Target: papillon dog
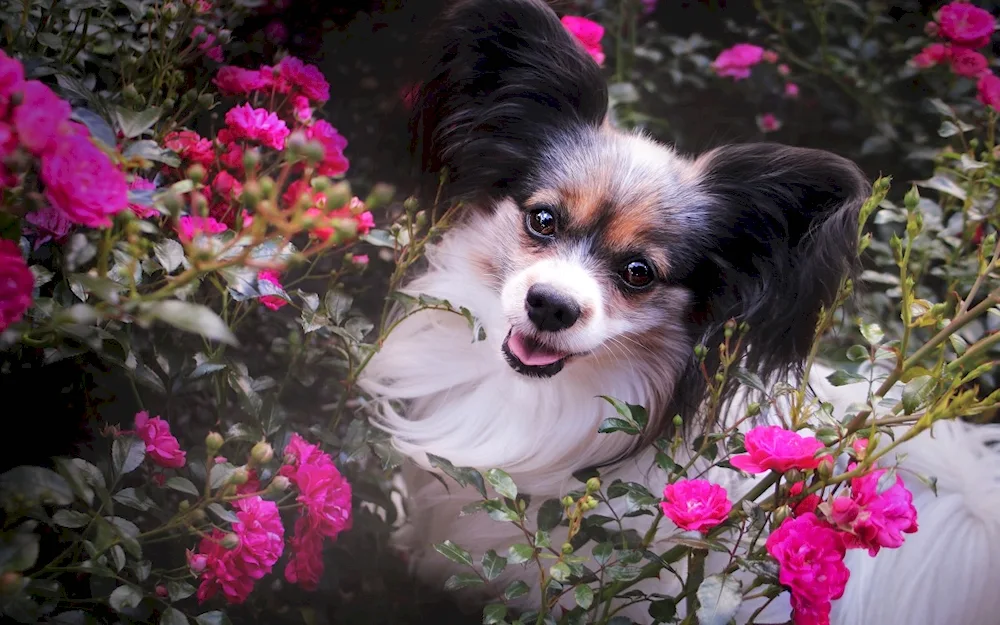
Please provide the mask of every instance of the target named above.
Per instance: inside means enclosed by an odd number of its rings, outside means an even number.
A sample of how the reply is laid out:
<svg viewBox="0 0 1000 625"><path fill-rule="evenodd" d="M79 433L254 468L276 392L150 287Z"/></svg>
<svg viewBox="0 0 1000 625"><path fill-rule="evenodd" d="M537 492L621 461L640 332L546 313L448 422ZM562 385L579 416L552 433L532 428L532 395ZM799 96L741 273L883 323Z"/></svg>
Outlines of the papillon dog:
<svg viewBox="0 0 1000 625"><path fill-rule="evenodd" d="M397 536L418 575L439 584L459 569L431 547L449 538L479 557L490 548L502 553L525 537L516 526L461 511L480 497L474 489L442 484L428 455L443 457L456 466L504 469L535 503L581 488L573 473L598 466L606 485L616 479L644 483L654 494L662 491L668 477L654 462L653 440L716 431L742 420L751 397L728 388L726 409L713 421L703 408L707 383L694 346L707 345L706 369L713 372L728 319L747 324L740 364L767 381L799 385L805 374L810 396L833 405L835 418L868 399L868 383L834 387L826 378L832 370L818 366L803 372L821 308L830 305L843 278L855 267L859 210L872 188L853 162L829 152L769 143L730 145L690 158L640 133L618 130L609 118L608 86L601 70L542 0L460 0L442 15L429 45L434 58L412 101L414 148L422 169L436 182L444 170L441 200L461 204L459 219L427 253L427 266L405 286L406 293L431 295L472 311L486 335L478 341L464 317L431 309L404 317L365 370L362 381L376 423L390 433L395 446L410 460L402 473L406 519ZM1000 623L1000 452L993 444L1000 436L996 427L943 422L899 450L900 474L913 494L920 528L898 549L883 549L874 559L864 550L849 551L850 581L842 598L834 602L832 622L841 625L988 625ZM648 408L649 420L641 437L597 431L614 410L599 394ZM726 487L733 500L750 491L757 479L716 467L705 476ZM512 564L496 582L498 588L521 577L535 590L518 605L538 606L537 571ZM755 618L757 623L785 623L791 611L787 591ZM682 591L676 577L666 574L638 584L645 592L675 595ZM651 550L662 552L677 529L664 519ZM652 622L645 605L635 604L618 612L639 623ZM735 621L745 624L764 598L743 603ZM785 423L780 403L760 415L763 423ZM722 571L729 559L712 552L705 573ZM645 531L649 517L624 517L623 527ZM552 544L562 544L566 527L553 530ZM936 478L936 494L916 474Z"/></svg>

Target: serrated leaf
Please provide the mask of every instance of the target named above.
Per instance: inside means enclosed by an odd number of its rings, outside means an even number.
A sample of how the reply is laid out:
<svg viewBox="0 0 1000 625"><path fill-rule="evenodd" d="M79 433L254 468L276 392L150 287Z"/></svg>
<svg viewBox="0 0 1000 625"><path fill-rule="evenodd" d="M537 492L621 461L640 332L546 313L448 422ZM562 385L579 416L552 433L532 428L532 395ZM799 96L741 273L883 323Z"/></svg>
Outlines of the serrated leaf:
<svg viewBox="0 0 1000 625"><path fill-rule="evenodd" d="M85 514L71 510L64 509L56 511L52 518L55 523L63 527L74 529L84 527L89 524L91 517Z"/></svg>
<svg viewBox="0 0 1000 625"><path fill-rule="evenodd" d="M905 414L912 414L931 397L935 386L935 381L933 377L929 375L920 375L907 382L902 392L902 402Z"/></svg>
<svg viewBox="0 0 1000 625"><path fill-rule="evenodd" d="M115 112L115 118L118 126L124 136L129 139L138 137L153 127L159 119L161 115L161 109L158 107L151 107L139 112L129 110L122 107L118 107Z"/></svg>
<svg viewBox="0 0 1000 625"><path fill-rule="evenodd" d="M862 324L860 330L863 336L868 343L873 346L876 346L880 344L884 338L884 332L879 324L875 323L868 324Z"/></svg>
<svg viewBox="0 0 1000 625"><path fill-rule="evenodd" d="M117 502L131 508L142 511L147 511L155 507L155 503L147 496L138 492L135 488L130 487L121 490L112 497Z"/></svg>
<svg viewBox="0 0 1000 625"><path fill-rule="evenodd" d="M550 577L559 582L567 582L570 578L572 573L568 565L564 562L557 562L549 568Z"/></svg>
<svg viewBox="0 0 1000 625"><path fill-rule="evenodd" d="M577 605L585 610L590 608L593 602L594 596L593 589L586 585L579 585L574 590L574 597Z"/></svg>
<svg viewBox="0 0 1000 625"><path fill-rule="evenodd" d="M453 591L472 586L483 585L483 581L479 576L474 573L463 572L452 575L445 581L444 588L447 591Z"/></svg>
<svg viewBox="0 0 1000 625"><path fill-rule="evenodd" d="M876 494L881 495L891 488L897 483L898 477L895 467L889 467L879 478L876 485Z"/></svg>
<svg viewBox="0 0 1000 625"><path fill-rule="evenodd" d="M503 571L507 565L507 558L498 555L495 551L491 549L484 554L482 561L482 565L483 573L487 580L491 581L497 578Z"/></svg>
<svg viewBox="0 0 1000 625"><path fill-rule="evenodd" d="M491 604L484 607L483 612L483 624L486 625L497 625L495 624L503 623L507 613L507 608L502 604Z"/></svg>
<svg viewBox="0 0 1000 625"><path fill-rule="evenodd" d="M731 376L742 384L762 393L766 393L767 389L758 374L741 367L731 371Z"/></svg>
<svg viewBox="0 0 1000 625"><path fill-rule="evenodd" d="M115 439L112 449L112 464L114 475L118 478L133 471L140 466L145 457L145 443L137 437L130 435L124 435Z"/></svg>
<svg viewBox="0 0 1000 625"><path fill-rule="evenodd" d="M168 607L162 614L160 618L159 625L189 625L189 622L186 616L178 610L172 607Z"/></svg>
<svg viewBox="0 0 1000 625"><path fill-rule="evenodd" d="M490 469L485 472L484 476L498 494L514 500L517 496L517 488L512 478L504 471L500 469Z"/></svg>
<svg viewBox="0 0 1000 625"><path fill-rule="evenodd" d="M175 476L170 478L165 482L165 486L174 490L199 497L200 494L196 486L187 478Z"/></svg>
<svg viewBox="0 0 1000 625"><path fill-rule="evenodd" d="M198 334L209 340L215 340L233 346L238 346L238 342L232 332L222 319L213 311L204 305L176 300L167 300L148 304L143 307L144 312L154 318L169 324L179 329Z"/></svg>
<svg viewBox="0 0 1000 625"><path fill-rule="evenodd" d="M600 398L612 405L620 417L628 423L632 424L636 429L640 431L645 428L648 422L648 413L643 406L631 404L622 401L609 396L601 395Z"/></svg>
<svg viewBox="0 0 1000 625"><path fill-rule="evenodd" d="M521 564L530 560L534 557L535 551L533 547L527 544L518 543L508 547L508 561L512 564Z"/></svg>
<svg viewBox="0 0 1000 625"><path fill-rule="evenodd" d="M324 305L328 317L338 325L342 325L353 304L353 297L339 290L333 289L326 293L324 300Z"/></svg>
<svg viewBox="0 0 1000 625"><path fill-rule="evenodd" d="M635 566L630 566L614 565L606 568L606 572L613 581L631 581L638 578L641 574L641 567Z"/></svg>
<svg viewBox="0 0 1000 625"><path fill-rule="evenodd" d="M700 605L696 613L699 625L727 625L734 616L742 603L741 584L739 580L732 576L712 575L703 580L696 593Z"/></svg>
<svg viewBox="0 0 1000 625"><path fill-rule="evenodd" d="M528 585L523 580L516 580L511 582L504 591L504 599L508 601L512 601L529 593L530 590Z"/></svg>
<svg viewBox="0 0 1000 625"><path fill-rule="evenodd" d="M124 609L137 607L142 599L142 594L134 587L127 585L122 585L115 589L111 594L108 601L110 606L116 611L120 612Z"/></svg>
<svg viewBox="0 0 1000 625"><path fill-rule="evenodd" d="M445 541L434 545L434 549L450 560L459 564L464 564L471 567L474 563L469 552L449 540Z"/></svg>

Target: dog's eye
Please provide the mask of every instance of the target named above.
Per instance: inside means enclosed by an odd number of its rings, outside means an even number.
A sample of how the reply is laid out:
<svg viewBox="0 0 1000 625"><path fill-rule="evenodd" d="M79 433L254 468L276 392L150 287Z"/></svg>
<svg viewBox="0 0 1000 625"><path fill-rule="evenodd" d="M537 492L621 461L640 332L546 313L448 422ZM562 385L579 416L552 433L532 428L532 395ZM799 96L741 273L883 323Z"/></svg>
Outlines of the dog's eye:
<svg viewBox="0 0 1000 625"><path fill-rule="evenodd" d="M626 264L621 273L621 277L630 287L637 288L643 288L648 286L653 282L654 276L654 272L650 265L646 262L641 260L633 260Z"/></svg>
<svg viewBox="0 0 1000 625"><path fill-rule="evenodd" d="M550 237L554 236L556 229L556 218L552 211L548 209L535 209L528 213L526 223L530 233L540 237Z"/></svg>

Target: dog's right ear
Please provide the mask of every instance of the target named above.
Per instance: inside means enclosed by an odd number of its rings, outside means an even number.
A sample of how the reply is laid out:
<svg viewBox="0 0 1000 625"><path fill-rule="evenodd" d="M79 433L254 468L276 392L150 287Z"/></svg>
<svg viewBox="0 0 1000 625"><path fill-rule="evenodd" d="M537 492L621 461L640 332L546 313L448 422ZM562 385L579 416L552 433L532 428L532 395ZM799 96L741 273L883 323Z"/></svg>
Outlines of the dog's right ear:
<svg viewBox="0 0 1000 625"><path fill-rule="evenodd" d="M436 181L443 167L448 169L447 196L451 199L484 201L496 196L519 196L519 188L531 175L545 147L603 123L608 109L608 86L599 67L543 0L460 0L443 15L428 44L431 56L412 98L411 139L422 170Z"/></svg>

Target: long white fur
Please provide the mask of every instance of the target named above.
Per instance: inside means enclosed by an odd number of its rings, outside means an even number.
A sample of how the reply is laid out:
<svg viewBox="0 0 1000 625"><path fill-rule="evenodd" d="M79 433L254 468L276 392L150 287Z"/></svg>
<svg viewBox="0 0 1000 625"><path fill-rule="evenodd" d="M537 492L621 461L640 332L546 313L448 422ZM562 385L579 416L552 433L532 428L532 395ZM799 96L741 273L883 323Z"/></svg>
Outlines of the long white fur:
<svg viewBox="0 0 1000 625"><path fill-rule="evenodd" d="M502 359L500 345L508 327L497 292L468 260L476 246L492 243L476 239L476 228L469 228L459 237L447 237L430 255L430 269L408 286L410 292L431 295L471 309L485 328L487 340L476 343L465 319L444 311L419 312L401 323L366 370L361 385L373 398L379 424L393 434L396 446L414 461L402 473L407 494L407 521L398 533L398 544L407 550L415 572L429 581L441 583L456 569L430 546L448 538L480 555L490 547L499 551L525 539L516 527L478 515L460 517L461 507L479 498L474 491L451 484L449 493L428 472L427 453L448 458L454 465L505 469L536 503L579 487L570 473L627 450L632 438L618 434L597 434L598 423L613 412L596 394L605 394L633 403L645 403L654 395L627 360L596 357L576 361L550 380L529 379L514 372ZM929 433L907 444L900 473L915 497L920 528L899 550L884 549L873 559L862 550L851 550L846 561L852 573L845 596L834 604L834 625L995 625L1000 623L1000 457L1000 427L940 423ZM667 481L648 451L604 474L606 484L617 478L646 484L655 494ZM833 387L824 379L830 370L815 367L809 383L820 399L834 404L837 415L866 396L867 384ZM714 469L706 477L725 486L734 500L749 490L755 482L730 470ZM534 591L520 602L523 606L538 605L537 571L509 565L497 585L522 577ZM787 622L790 610L786 592L757 618L760 623ZM638 586L647 592L676 593L681 589L675 577L665 573ZM653 551L665 550L678 529L663 521ZM639 623L651 620L640 604L621 612ZM744 623L760 602L750 602L742 607L737 622ZM624 519L624 526L644 530L650 518ZM937 478L937 497L915 475ZM726 419L734 419L745 412L737 402ZM397 410L398 399L409 401L405 415ZM709 559L708 572L727 564ZM563 542L557 531L552 543Z"/></svg>

